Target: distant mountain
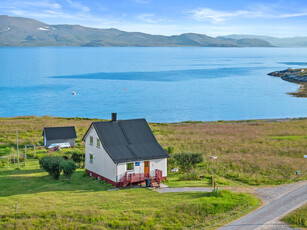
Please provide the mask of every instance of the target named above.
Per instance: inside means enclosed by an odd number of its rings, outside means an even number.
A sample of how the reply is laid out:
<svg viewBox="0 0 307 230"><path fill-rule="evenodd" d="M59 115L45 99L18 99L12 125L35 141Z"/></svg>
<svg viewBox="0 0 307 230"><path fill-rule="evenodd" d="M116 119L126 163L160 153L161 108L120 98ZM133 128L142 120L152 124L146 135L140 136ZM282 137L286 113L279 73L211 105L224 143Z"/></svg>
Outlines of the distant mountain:
<svg viewBox="0 0 307 230"><path fill-rule="evenodd" d="M232 39L242 40L243 39L259 39L267 42L273 45L273 46L282 47L307 47L307 37L296 37L280 38L268 36L252 35L238 35L234 34L236 35L231 35L218 37L218 38L227 39L227 38Z"/></svg>
<svg viewBox="0 0 307 230"><path fill-rule="evenodd" d="M4 15L0 16L0 46L16 47L45 46L86 46L90 47L107 46L115 46L126 47L124 46L163 47L190 46L199 47L267 47L272 46L270 42L255 38L248 38L236 39L224 37L216 38L207 36L202 34L188 33L170 36L153 35L137 32L127 32L114 29L99 29L86 27L78 25L49 25L32 19L17 17L12 17Z"/></svg>

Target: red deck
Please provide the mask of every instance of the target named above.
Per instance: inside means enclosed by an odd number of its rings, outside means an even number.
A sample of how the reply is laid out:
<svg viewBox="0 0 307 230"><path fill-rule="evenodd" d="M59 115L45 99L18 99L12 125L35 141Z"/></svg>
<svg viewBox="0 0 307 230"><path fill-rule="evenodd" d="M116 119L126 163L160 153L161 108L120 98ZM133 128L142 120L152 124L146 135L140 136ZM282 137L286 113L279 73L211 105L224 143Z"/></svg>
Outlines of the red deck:
<svg viewBox="0 0 307 230"><path fill-rule="evenodd" d="M157 182L158 186L160 186L160 183L162 179L162 171L157 169L156 168L155 177L152 177L149 173L148 177L146 177L144 173L137 173L127 174L127 171L125 174L120 180L120 187L125 187L129 184L131 187L132 185L137 183L140 184L146 181L144 180L147 178L149 178L151 182L151 186L153 186L153 182Z"/></svg>

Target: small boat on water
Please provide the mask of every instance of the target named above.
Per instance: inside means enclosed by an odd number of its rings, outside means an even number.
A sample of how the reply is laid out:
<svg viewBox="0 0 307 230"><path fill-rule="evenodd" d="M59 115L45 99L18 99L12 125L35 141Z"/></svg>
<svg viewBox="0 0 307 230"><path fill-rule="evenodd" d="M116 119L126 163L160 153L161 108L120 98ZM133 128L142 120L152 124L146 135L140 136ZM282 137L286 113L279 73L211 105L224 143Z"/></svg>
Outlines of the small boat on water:
<svg viewBox="0 0 307 230"><path fill-rule="evenodd" d="M74 90L72 93L72 95L76 95L77 94Z"/></svg>

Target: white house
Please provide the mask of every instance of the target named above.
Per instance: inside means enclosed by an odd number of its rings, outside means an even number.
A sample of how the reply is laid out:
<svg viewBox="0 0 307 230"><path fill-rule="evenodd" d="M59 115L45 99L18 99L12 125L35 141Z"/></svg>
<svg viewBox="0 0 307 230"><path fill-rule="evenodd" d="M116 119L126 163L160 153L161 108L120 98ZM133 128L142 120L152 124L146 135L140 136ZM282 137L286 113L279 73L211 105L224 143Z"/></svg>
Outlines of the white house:
<svg viewBox="0 0 307 230"><path fill-rule="evenodd" d="M150 175L154 177L157 169L162 171L162 179L166 179L167 175L167 159L169 156L156 140L146 120L144 119L118 120L116 118L116 114L112 113L112 121L100 122L93 122L86 133L83 138L85 142L85 168L87 173L91 176L103 180L116 186L120 186L120 179L129 174L144 174L146 178Z"/></svg>

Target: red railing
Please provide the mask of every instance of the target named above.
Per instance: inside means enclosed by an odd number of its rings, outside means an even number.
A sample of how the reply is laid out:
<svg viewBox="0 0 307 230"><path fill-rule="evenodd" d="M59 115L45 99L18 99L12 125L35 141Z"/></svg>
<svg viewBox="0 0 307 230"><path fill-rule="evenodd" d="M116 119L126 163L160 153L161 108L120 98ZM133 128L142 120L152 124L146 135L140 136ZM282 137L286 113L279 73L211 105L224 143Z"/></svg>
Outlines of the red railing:
<svg viewBox="0 0 307 230"><path fill-rule="evenodd" d="M130 186L132 186L132 183L141 183L145 181L145 174L143 173L139 173L135 174L137 173L134 173L130 174Z"/></svg>
<svg viewBox="0 0 307 230"><path fill-rule="evenodd" d="M126 172L124 176L120 179L120 186L124 188L129 184L129 180L127 172Z"/></svg>
<svg viewBox="0 0 307 230"><path fill-rule="evenodd" d="M157 169L155 171L155 179L158 185L159 187L160 185L160 183L162 179L162 171Z"/></svg>
<svg viewBox="0 0 307 230"><path fill-rule="evenodd" d="M151 187L153 187L153 182L156 181L159 187L162 179L162 171L157 169L155 171L155 177L153 177L149 174L147 174L147 176L143 173L132 173L128 175L127 171L124 176L120 179L120 186L124 188L125 188L129 183L131 187L133 183L141 183L145 182L145 178L149 178L151 183Z"/></svg>

